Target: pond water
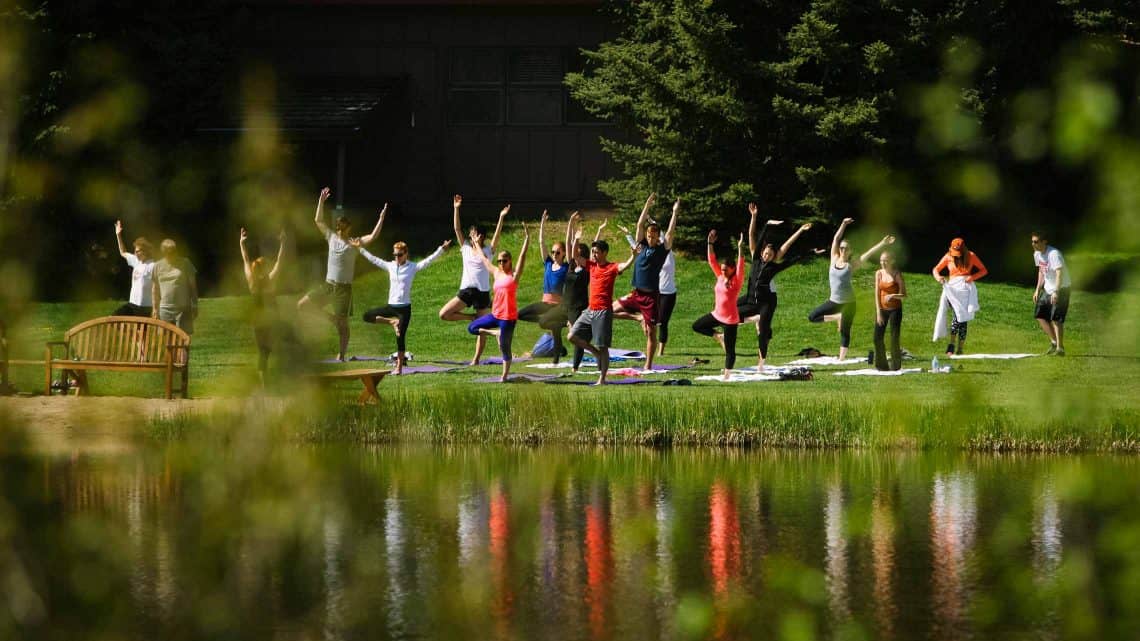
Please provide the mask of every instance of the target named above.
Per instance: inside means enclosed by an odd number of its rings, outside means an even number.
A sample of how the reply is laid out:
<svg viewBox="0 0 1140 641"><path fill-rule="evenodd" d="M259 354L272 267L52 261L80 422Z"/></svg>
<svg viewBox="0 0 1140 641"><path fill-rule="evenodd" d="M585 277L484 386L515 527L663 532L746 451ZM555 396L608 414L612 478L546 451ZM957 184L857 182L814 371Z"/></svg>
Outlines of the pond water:
<svg viewBox="0 0 1140 641"><path fill-rule="evenodd" d="M53 456L6 453L2 469L0 592L8 606L0 615L0 636L34 638L512 639L769 638L807 639L1136 638L1140 584L1140 465L1135 458L898 453L395 446L273 446L254 440L147 448L126 453Z"/></svg>

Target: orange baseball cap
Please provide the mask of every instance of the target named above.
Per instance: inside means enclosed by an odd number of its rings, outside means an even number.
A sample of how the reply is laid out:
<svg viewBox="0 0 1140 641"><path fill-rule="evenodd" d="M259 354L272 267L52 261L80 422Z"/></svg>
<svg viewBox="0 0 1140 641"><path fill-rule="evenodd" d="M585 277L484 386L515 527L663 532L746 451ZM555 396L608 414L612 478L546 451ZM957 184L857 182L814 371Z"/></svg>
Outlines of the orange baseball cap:
<svg viewBox="0 0 1140 641"><path fill-rule="evenodd" d="M962 255L962 252L965 247L965 241L961 238L956 238L951 241L949 249L949 254L953 257L958 257Z"/></svg>

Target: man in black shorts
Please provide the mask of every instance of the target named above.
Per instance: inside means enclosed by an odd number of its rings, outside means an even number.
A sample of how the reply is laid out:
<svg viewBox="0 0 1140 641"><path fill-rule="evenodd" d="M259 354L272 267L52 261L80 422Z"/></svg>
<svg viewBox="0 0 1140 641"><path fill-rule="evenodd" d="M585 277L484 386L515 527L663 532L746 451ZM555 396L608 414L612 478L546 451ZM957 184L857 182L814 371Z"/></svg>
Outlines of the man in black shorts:
<svg viewBox="0 0 1140 641"><path fill-rule="evenodd" d="M1065 356L1064 342L1064 324L1068 310L1071 287L1071 277L1061 252L1048 244L1045 235L1033 231L1031 235L1031 244L1034 250L1034 262L1038 269L1038 277L1033 298L1035 305L1035 317L1043 331L1050 340L1051 345L1046 353L1059 356Z"/></svg>

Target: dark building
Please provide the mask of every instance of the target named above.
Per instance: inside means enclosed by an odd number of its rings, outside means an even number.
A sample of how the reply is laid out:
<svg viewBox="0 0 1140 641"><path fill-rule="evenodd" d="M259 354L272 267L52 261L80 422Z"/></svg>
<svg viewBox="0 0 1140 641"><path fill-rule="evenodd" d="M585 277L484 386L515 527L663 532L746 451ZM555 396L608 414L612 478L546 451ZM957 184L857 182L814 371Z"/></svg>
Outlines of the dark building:
<svg viewBox="0 0 1140 641"><path fill-rule="evenodd" d="M451 193L462 193L467 201L589 208L608 204L596 182L615 173L599 145L600 135L616 136L616 130L594 119L572 100L562 83L565 73L581 67L580 48L592 48L613 34L598 1L525 2L508 0L395 2L389 0L255 2L249 6L248 33L243 35L240 59L271 65L278 82L277 110L285 138L294 145L304 173L319 183L333 185L337 205L370 207L387 200L418 216L448 216Z"/></svg>

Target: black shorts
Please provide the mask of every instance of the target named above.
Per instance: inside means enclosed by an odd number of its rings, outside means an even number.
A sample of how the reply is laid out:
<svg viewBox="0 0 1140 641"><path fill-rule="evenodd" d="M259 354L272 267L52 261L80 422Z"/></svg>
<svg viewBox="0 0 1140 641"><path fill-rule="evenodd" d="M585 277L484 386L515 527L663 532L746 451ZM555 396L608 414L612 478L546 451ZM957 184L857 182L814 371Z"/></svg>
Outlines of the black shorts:
<svg viewBox="0 0 1140 641"><path fill-rule="evenodd" d="M1056 304L1051 303L1051 297L1043 292L1038 298L1035 310L1035 318L1058 323L1063 323L1066 318L1069 305L1070 295L1070 288L1062 288L1057 290L1057 299Z"/></svg>
<svg viewBox="0 0 1140 641"><path fill-rule="evenodd" d="M491 300L490 293L476 288L465 288L458 291L456 297L465 303L466 307L471 307L475 309L491 309Z"/></svg>

